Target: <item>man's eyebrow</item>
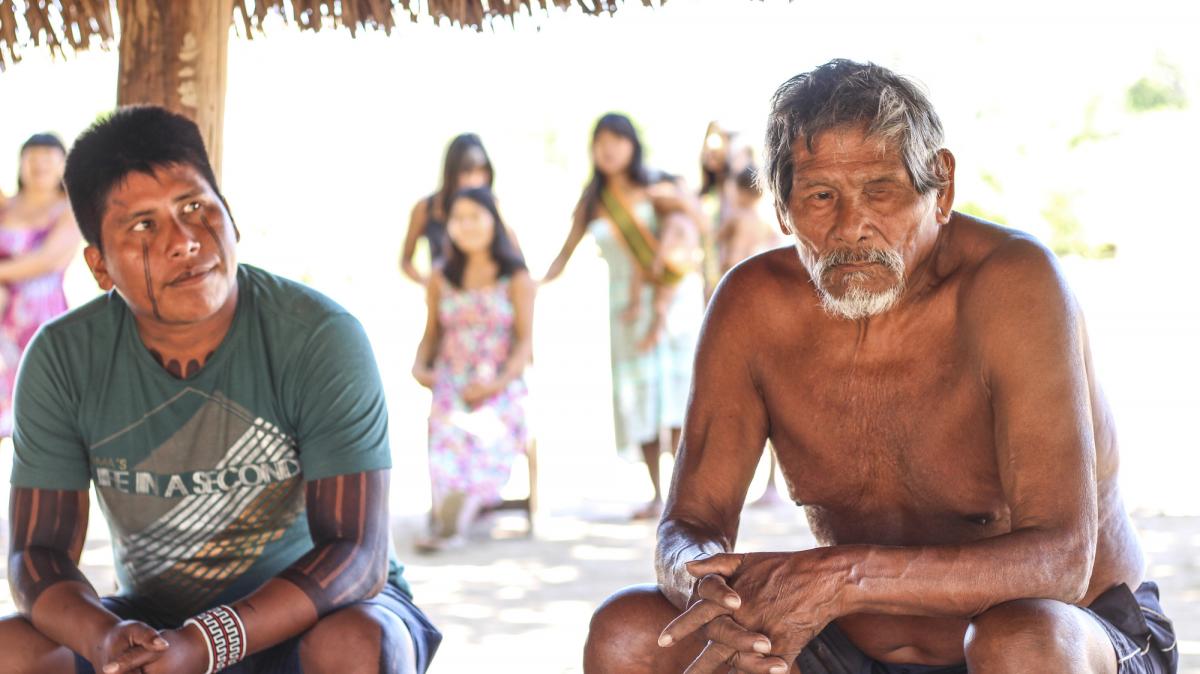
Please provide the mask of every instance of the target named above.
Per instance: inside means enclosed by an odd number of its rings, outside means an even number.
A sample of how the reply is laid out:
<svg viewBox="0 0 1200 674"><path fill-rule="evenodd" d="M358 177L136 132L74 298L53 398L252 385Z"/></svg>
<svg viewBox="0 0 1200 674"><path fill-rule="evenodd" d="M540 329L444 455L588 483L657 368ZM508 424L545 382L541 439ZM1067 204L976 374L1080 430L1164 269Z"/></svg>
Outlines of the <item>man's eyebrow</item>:
<svg viewBox="0 0 1200 674"><path fill-rule="evenodd" d="M828 183L824 181L811 178L802 178L798 176L793 180L793 186L796 187L805 188L817 186L826 186Z"/></svg>
<svg viewBox="0 0 1200 674"><path fill-rule="evenodd" d="M195 197L203 193L203 188L196 188L189 191L182 195L178 196L173 199L173 202L176 203Z"/></svg>

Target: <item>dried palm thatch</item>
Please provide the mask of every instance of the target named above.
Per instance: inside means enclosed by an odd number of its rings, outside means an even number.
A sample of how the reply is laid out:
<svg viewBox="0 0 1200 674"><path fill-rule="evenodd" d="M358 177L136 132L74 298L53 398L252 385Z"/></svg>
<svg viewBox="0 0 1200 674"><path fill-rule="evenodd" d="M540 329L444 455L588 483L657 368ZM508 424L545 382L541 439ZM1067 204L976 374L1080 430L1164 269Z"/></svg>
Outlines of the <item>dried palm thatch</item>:
<svg viewBox="0 0 1200 674"><path fill-rule="evenodd" d="M234 0L232 21L237 19L243 35L249 38L262 33L266 17L276 15L304 30L318 31L324 28L346 28L353 34L363 28L391 32L398 17L416 21L423 17L431 17L438 22L481 30L498 19L512 20L520 13L548 12L552 9L576 9L590 15L613 14L623 3L637 0ZM174 0L13 0L0 0L0 73L10 63L19 62L22 49L47 47L55 57L95 47L109 48L114 40L114 4L120 3L122 14L141 3L164 5ZM667 0L639 0L644 6L662 5Z"/></svg>
<svg viewBox="0 0 1200 674"><path fill-rule="evenodd" d="M67 48L73 51L80 51L95 46L105 47L113 41L113 12L109 0L30 0L20 3L22 11L18 14L18 4L13 0L0 0L0 72L8 63L20 61L20 50L29 45L48 48L54 56L64 56Z"/></svg>

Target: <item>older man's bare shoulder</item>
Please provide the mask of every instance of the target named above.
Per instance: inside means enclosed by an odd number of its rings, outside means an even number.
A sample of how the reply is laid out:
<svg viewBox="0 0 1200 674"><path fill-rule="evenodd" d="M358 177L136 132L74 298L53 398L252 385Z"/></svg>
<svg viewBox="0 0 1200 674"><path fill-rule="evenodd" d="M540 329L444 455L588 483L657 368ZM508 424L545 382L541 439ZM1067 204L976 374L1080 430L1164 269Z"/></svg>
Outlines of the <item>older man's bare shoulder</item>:
<svg viewBox="0 0 1200 674"><path fill-rule="evenodd" d="M794 288L796 282L809 282L809 276L800 261L796 249L791 246L784 246L753 255L733 267L722 280L721 285L730 287L736 293L761 292L777 288Z"/></svg>
<svg viewBox="0 0 1200 674"><path fill-rule="evenodd" d="M966 277L961 298L974 314L992 314L1020 308L1020 313L1030 309L1065 309L1071 303L1070 292L1053 252L1030 234L961 214L956 214L951 224L961 270Z"/></svg>
<svg viewBox="0 0 1200 674"><path fill-rule="evenodd" d="M781 300L791 305L796 304L798 293L811 288L810 278L800 261L794 247L786 246L759 253L746 259L729 270L718 285L714 299L714 307L721 310L721 314L743 316L750 314L771 313Z"/></svg>

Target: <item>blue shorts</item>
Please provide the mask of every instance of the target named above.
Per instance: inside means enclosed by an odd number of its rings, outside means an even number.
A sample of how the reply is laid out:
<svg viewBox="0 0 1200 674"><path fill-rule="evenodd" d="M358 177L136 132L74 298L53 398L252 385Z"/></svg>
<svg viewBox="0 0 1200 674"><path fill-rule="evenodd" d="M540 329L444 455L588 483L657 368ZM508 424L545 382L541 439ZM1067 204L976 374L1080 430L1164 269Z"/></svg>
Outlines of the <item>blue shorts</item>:
<svg viewBox="0 0 1200 674"><path fill-rule="evenodd" d="M1133 593L1123 583L1102 594L1084 610L1093 616L1105 631L1117 654L1119 674L1173 674L1177 671L1178 652L1172 623L1163 613L1156 584L1146 581ZM835 624L831 623L802 652L797 661L803 674L967 674L966 665L934 666L914 664L898 664L877 662L861 652Z"/></svg>
<svg viewBox="0 0 1200 674"><path fill-rule="evenodd" d="M418 674L425 673L443 637L420 609L415 606L405 593L389 582L379 594L355 605L377 606L393 614L405 624L412 639ZM258 653L254 653L232 667L221 671L226 674L301 674L300 655L300 635ZM175 629L178 625L165 624L154 616L154 612L140 605L134 598L111 596L102 599L104 606L123 620L134 620L146 623L156 629ZM76 654L76 673L81 674L96 674L88 661Z"/></svg>

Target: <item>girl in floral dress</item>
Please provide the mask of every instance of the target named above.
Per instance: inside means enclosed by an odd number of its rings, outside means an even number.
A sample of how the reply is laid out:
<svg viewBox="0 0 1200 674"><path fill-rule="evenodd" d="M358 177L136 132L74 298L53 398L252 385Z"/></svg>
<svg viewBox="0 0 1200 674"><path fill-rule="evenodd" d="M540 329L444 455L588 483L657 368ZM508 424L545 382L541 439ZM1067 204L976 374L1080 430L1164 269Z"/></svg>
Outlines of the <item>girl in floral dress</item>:
<svg viewBox="0 0 1200 674"><path fill-rule="evenodd" d="M476 188L459 191L451 201L447 226L449 247L443 268L427 284L428 317L425 333L418 348L413 374L419 383L432 389L432 407L429 419L429 458L433 499L432 531L417 544L420 549L433 550L459 543L463 533L483 507L497 503L516 456L525 450L528 435L525 417L526 386L521 376L530 358L534 286L522 258L511 243L489 188Z"/></svg>

